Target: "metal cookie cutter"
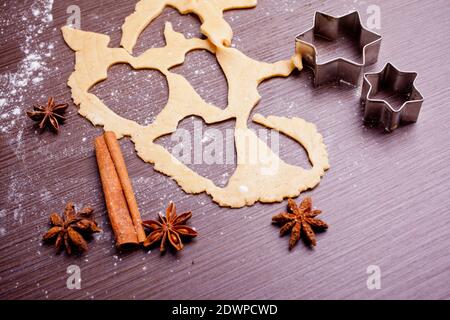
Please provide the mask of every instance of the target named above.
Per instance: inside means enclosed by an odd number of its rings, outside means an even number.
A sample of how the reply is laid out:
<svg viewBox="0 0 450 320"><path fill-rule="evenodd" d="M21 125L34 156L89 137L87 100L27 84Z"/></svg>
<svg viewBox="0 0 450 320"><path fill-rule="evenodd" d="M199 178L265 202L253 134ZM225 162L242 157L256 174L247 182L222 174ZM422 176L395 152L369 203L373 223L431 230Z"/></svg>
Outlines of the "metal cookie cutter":
<svg viewBox="0 0 450 320"><path fill-rule="evenodd" d="M368 73L364 74L364 79L362 89L361 101L364 107L364 121L375 123L382 123L387 131L392 131L396 129L400 123L407 123L416 122L424 99L418 90L413 84L417 76L417 72L405 72L399 70L388 62L379 73ZM390 105L386 100L377 99L371 98L383 89L396 94L405 95L407 100L397 109Z"/></svg>
<svg viewBox="0 0 450 320"><path fill-rule="evenodd" d="M357 86L362 74L363 67L377 62L382 36L367 29L362 25L359 14L356 10L345 15L337 17L331 16L321 12L316 12L313 27L296 37L296 53L300 55L305 64L313 70L314 74L314 84L317 86L327 83L342 80ZM362 63L360 63L340 57L321 63L317 63L318 58L317 51L313 44L316 37L331 41L337 40L344 35L346 35L359 40L359 47L362 53Z"/></svg>

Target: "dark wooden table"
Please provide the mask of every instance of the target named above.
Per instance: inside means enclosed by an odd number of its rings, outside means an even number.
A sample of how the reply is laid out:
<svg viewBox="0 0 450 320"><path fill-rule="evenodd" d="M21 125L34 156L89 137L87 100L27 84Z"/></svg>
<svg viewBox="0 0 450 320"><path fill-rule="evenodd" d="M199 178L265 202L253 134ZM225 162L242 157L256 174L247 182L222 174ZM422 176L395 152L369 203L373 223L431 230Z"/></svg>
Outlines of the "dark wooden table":
<svg viewBox="0 0 450 320"><path fill-rule="evenodd" d="M450 48L450 5L448 1L330 1L260 0L256 9L225 12L225 17L235 31L234 45L249 56L260 60L272 62L292 56L295 34L310 27L315 9L338 15L357 8L366 24L368 6L376 4L381 10L382 47L378 63L366 70L377 71L388 61L405 70L413 70L419 73L416 84L425 97L425 102L418 122L386 135L381 129L363 127L359 100L360 88L341 86L312 87L312 73L306 70L284 79L273 79L260 85L261 101L254 111L267 115L299 116L316 124L328 147L331 167L318 187L309 193L331 228L318 236L318 246L312 250L301 244L289 253L287 238L279 238L279 229L270 223L272 215L284 210L286 203L267 204L232 210L218 207L207 195L187 195L172 181L138 158L130 141L120 141L144 219L153 218L173 199L181 210L192 210L194 215L190 222L199 230L200 236L179 253L162 255L155 249L121 253L116 251L106 212L93 149L93 138L103 132L78 115L66 83L74 65L74 54L64 43L59 28L66 24L68 5L77 4L81 9L81 29L111 35L111 46L119 46L121 23L134 9L135 1L78 1L55 1L52 7L45 1L4 1L1 5L0 36L0 163L0 299L335 299L450 298L450 110L446 99L450 94L448 60ZM111 67L108 79L92 90L119 114L148 124L164 106L167 96L165 78L156 71L131 72L126 65ZM55 255L54 248L41 243L41 237L47 228L49 212L62 210L67 200L72 200L79 206L91 204L104 231L90 242L90 251L82 256ZM223 107L227 104L225 79L214 57L204 52L197 51L188 54L186 62L174 71L186 76L205 100ZM23 112L36 103L44 103L49 95L69 103L68 119L59 135L38 132ZM190 37L199 36L199 23L194 15L183 16L172 9L167 9L140 37L135 53L140 54L147 48L165 45L162 34L164 22L171 21L175 29ZM197 165L191 167L220 185L235 170L233 165ZM287 138L281 137L281 158L290 163L308 165L303 150ZM82 282L80 290L66 288L67 268L70 264L80 266ZM367 268L374 265L381 269L381 290L367 289ZM325 54L332 56L340 53L352 55L351 46L330 46ZM192 129L194 119L187 118L179 127ZM232 122L211 126L223 130L234 127ZM164 137L160 143L170 148L170 137Z"/></svg>

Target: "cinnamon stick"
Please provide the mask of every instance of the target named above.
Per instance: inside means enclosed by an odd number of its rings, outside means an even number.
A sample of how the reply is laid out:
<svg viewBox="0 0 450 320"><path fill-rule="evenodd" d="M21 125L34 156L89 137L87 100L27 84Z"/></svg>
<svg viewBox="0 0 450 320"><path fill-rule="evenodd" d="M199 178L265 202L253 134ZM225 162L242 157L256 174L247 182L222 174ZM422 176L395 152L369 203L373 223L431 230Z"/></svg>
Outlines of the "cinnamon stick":
<svg viewBox="0 0 450 320"><path fill-rule="evenodd" d="M126 199L123 192L121 183L112 158L103 135L95 139L95 146L96 156L103 188L106 204L111 225L115 235L117 248L124 248L129 246L138 244L139 242L135 228L131 218Z"/></svg>
<svg viewBox="0 0 450 320"><path fill-rule="evenodd" d="M110 131L106 131L104 135L105 140L118 175L120 180L121 185L127 202L129 211L137 234L138 240L141 243L145 241L146 237L142 224L142 222L137 203L132 187L124 159L118 142L115 133Z"/></svg>

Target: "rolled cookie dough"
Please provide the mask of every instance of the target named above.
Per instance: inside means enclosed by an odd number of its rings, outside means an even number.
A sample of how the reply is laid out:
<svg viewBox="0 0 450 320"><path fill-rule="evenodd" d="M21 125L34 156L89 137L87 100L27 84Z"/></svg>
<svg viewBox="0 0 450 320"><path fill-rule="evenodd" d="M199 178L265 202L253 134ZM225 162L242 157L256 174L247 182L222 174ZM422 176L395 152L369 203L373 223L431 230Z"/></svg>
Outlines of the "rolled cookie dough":
<svg viewBox="0 0 450 320"><path fill-rule="evenodd" d="M304 190L315 187L329 166L327 152L321 136L314 125L302 119L255 115L253 121L291 137L305 148L312 165L310 170L284 163L246 124L251 111L259 101L258 85L264 80L274 77L288 77L295 67L294 59L270 63L259 62L230 47L232 32L230 26L223 20L222 11L229 9L256 6L255 0L141 0L136 6L135 12L126 19L123 27L122 48L108 48L110 38L105 35L62 27L65 42L76 52L75 70L68 81L75 104L79 105L79 113L94 124L103 126L105 130L114 131L118 137L129 136L134 143L138 154L144 161L154 164L154 169L173 178L185 192L196 194L206 192L221 206L240 207L253 204L257 201L266 202L280 201L284 198L297 196ZM157 138L174 132L182 119L192 115L199 116L207 123L214 123L230 119L236 119L235 139L237 158L237 166L227 185L221 189L210 180L201 176L176 159L164 148L154 142ZM169 89L169 98L167 104L150 125L142 126L132 120L120 117L89 91L95 84L107 78L108 67L120 63L128 63L135 69L157 69L166 76ZM200 49L215 54L228 82L228 105L224 110L205 102L183 76L170 72L169 69L184 62L185 56L189 51ZM202 21L202 31L209 39L188 39L173 30L171 24L167 23L165 29L166 47L152 48L137 57L130 54L140 33L167 6L173 6L183 13L194 12ZM249 157L249 146L256 146L256 150L263 153L264 157Z"/></svg>

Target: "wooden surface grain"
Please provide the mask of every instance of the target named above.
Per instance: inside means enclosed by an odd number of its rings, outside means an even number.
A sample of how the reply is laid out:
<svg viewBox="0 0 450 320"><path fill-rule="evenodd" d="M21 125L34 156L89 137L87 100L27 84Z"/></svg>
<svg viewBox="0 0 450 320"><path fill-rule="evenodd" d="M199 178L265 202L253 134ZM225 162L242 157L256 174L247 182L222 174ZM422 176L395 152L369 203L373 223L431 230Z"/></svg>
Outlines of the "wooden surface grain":
<svg viewBox="0 0 450 320"><path fill-rule="evenodd" d="M135 1L54 1L35 1L5 1L1 4L0 35L0 298L7 299L392 299L450 299L450 112L448 104L450 74L448 69L450 21L449 1L331 1L259 0L256 9L225 12L225 17L235 31L234 46L253 58L272 62L292 56L295 35L309 27L315 10L341 15L352 9L359 10L365 24L369 5L378 5L381 10L382 47L378 63L365 70L378 71L388 60L401 69L418 71L417 86L426 99L418 123L400 128L390 135L362 125L359 100L360 88L341 86L312 87L312 73L306 70L284 79L273 79L260 85L262 100L253 111L267 115L299 116L316 124L328 147L331 167L318 187L309 192L330 228L318 236L318 247L309 250L302 243L289 253L287 238L278 238L279 229L270 223L272 215L284 210L286 203L264 204L233 210L217 207L207 195L187 195L172 181L138 158L130 141L122 139L121 144L143 218L152 218L172 200L176 202L180 211L193 210L191 222L201 235L186 246L182 253L161 255L157 250L122 253L116 251L107 217L93 149L93 139L102 131L78 115L66 83L74 65L74 54L63 42L59 28L67 23L67 6L75 4L81 8L81 29L111 35L111 46L118 46L124 18L133 11ZM127 66L119 65L110 69L109 78L92 90L118 113L141 123L149 123L164 106L167 96L165 78L156 71L131 72ZM80 206L91 204L104 232L90 241L90 252L80 257L55 255L53 247L42 244L41 236L48 226L48 213L61 210L69 199ZM226 107L226 81L214 57L204 52L189 53L185 64L173 70L186 76L205 101ZM70 101L67 121L59 135L37 132L23 113L34 104L45 102L50 94L60 101ZM183 16L172 9L167 9L140 37L135 54L141 54L145 49L164 45L162 34L164 21L172 21L174 29L190 37L199 36L199 22L193 14ZM193 169L223 185L234 169L234 165L195 165ZM281 159L293 164L308 165L303 150L291 141L281 137ZM66 288L67 268L71 264L81 268L82 285L80 291ZM381 290L368 290L366 269L372 265L380 266ZM327 49L325 43L323 54L332 56L340 53L352 55L351 46L333 46ZM179 126L192 130L194 119L187 118ZM234 126L232 121L213 126L223 131ZM159 143L170 148L170 137L163 137Z"/></svg>

